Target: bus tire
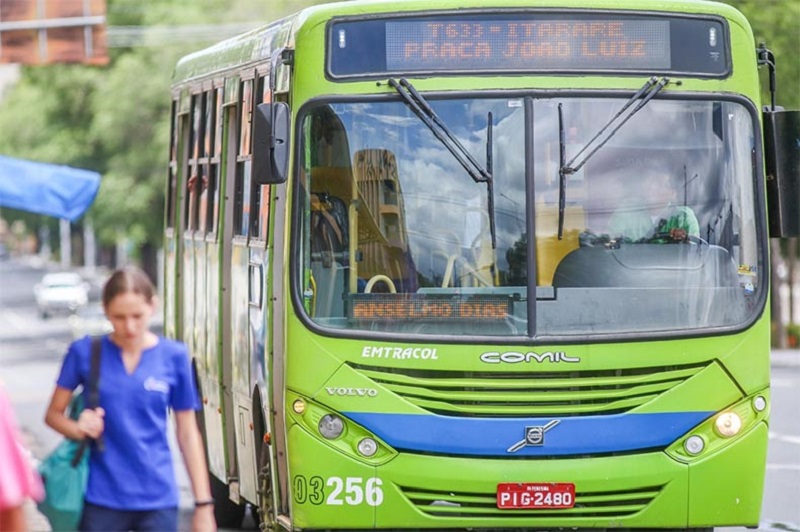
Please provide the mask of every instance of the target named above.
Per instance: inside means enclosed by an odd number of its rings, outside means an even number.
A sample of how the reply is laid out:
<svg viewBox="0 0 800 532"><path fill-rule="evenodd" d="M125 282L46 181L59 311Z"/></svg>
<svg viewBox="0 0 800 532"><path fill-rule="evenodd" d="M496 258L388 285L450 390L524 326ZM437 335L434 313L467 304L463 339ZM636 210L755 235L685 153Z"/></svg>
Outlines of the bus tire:
<svg viewBox="0 0 800 532"><path fill-rule="evenodd" d="M214 512L216 523L218 528L222 528L237 529L242 527L246 506L242 504L237 504L230 500L229 495L229 489L228 485L222 482L211 474L210 479L211 490L214 501Z"/></svg>

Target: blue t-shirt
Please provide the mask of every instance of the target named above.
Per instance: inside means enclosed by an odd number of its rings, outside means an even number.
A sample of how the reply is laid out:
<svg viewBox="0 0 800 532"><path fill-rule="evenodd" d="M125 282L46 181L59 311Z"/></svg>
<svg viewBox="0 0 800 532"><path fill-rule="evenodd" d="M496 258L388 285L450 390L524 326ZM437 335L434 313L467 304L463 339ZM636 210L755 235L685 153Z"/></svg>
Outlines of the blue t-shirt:
<svg viewBox="0 0 800 532"><path fill-rule="evenodd" d="M139 364L131 375L127 373L121 355L121 349L105 335L102 340L99 386L99 404L105 411L104 449L101 453L93 445L90 457L90 468L86 498L90 503L120 510L149 510L177 507L179 499L172 458L167 438L168 408L178 411L199 409L199 404L187 349L184 344L160 337L157 345L143 351ZM88 381L90 369L91 338L87 337L71 343L57 381L58 386L72 390Z"/></svg>

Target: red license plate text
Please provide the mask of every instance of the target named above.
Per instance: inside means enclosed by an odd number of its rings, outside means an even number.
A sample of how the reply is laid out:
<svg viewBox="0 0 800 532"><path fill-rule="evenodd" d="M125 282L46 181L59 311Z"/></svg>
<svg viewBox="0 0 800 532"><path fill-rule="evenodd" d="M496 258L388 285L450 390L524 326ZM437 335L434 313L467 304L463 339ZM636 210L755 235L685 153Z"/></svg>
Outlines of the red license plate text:
<svg viewBox="0 0 800 532"><path fill-rule="evenodd" d="M571 483L502 483L497 485L497 507L501 509L555 509L572 508L575 503L575 486Z"/></svg>

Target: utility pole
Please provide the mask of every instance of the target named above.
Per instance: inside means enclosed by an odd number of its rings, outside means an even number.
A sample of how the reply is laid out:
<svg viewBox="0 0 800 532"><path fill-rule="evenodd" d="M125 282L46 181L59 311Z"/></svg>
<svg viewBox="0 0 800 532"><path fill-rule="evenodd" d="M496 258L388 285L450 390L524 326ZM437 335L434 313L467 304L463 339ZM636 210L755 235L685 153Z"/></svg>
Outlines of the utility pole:
<svg viewBox="0 0 800 532"><path fill-rule="evenodd" d="M95 272L96 258L96 247L95 236L91 219L87 217L83 221L84 244L84 267L87 274L92 274Z"/></svg>
<svg viewBox="0 0 800 532"><path fill-rule="evenodd" d="M62 269L68 269L71 265L71 256L72 252L71 243L71 225L68 219L59 219L60 235L60 265Z"/></svg>

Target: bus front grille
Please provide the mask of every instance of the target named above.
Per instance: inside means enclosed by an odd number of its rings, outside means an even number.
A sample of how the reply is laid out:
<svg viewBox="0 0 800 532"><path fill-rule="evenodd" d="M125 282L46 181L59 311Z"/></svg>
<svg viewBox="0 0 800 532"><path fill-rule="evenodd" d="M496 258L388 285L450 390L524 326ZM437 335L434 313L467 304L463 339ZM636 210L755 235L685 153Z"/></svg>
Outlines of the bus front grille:
<svg viewBox="0 0 800 532"><path fill-rule="evenodd" d="M598 371L531 373L437 371L379 367L351 364L352 368L411 403L429 412L449 416L478 417L517 417L605 415L626 412L650 401L685 381L702 370L705 364Z"/></svg>
<svg viewBox="0 0 800 532"><path fill-rule="evenodd" d="M449 518L495 518L499 516L510 517L546 517L551 518L561 516L571 518L616 518L628 516L643 510L660 492L663 486L643 487L624 491L580 492L575 493L575 504L573 508L565 509L498 509L496 493L471 493L455 491L438 491L412 488L400 486L402 493L419 511L431 516Z"/></svg>

